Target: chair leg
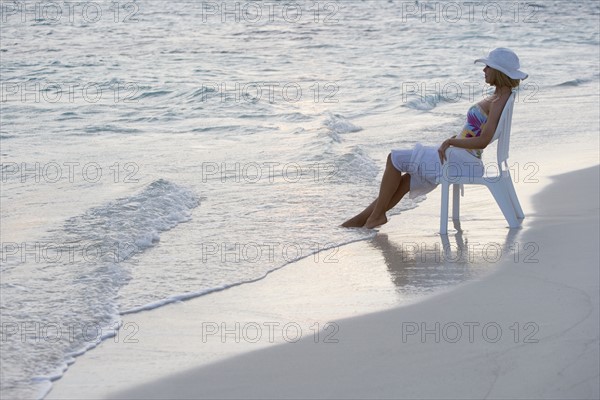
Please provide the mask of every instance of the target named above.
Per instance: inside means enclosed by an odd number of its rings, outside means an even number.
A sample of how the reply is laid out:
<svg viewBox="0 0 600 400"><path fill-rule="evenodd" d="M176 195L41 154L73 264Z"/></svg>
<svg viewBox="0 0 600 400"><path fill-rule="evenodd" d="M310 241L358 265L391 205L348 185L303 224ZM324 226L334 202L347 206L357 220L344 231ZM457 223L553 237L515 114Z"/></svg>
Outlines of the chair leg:
<svg viewBox="0 0 600 400"><path fill-rule="evenodd" d="M516 213L511 201L510 196L505 189L505 185L498 182L487 185L502 212L511 229L520 226L520 221L518 221Z"/></svg>
<svg viewBox="0 0 600 400"><path fill-rule="evenodd" d="M441 199L440 223L440 234L445 235L447 234L448 219L449 193L449 183L444 181L441 184L441 188L442 192Z"/></svg>
<svg viewBox="0 0 600 400"><path fill-rule="evenodd" d="M452 203L453 207L452 214L453 226L456 231L461 232L462 230L460 222L460 196L461 186L458 184L453 184L453 199Z"/></svg>
<svg viewBox="0 0 600 400"><path fill-rule="evenodd" d="M453 184L453 208L452 217L454 222L456 222L459 220L460 208L460 185L458 184Z"/></svg>
<svg viewBox="0 0 600 400"><path fill-rule="evenodd" d="M510 176L509 176L504 179L505 185L510 197L511 202L515 211L517 218L521 220L524 219L524 213L521 206L516 193L512 180Z"/></svg>

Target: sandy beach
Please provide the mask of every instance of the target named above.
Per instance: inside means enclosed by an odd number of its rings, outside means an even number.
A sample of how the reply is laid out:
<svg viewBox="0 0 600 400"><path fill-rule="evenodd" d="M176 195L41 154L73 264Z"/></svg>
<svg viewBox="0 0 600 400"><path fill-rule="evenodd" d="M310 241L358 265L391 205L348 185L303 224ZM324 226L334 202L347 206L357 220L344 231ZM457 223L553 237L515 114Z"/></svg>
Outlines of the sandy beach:
<svg viewBox="0 0 600 400"><path fill-rule="evenodd" d="M32 2L1 0L0 235L0 399L267 398L599 398L598 168L600 164L599 27L600 2L596 0L527 2L367 1L230 2L185 1L107 2ZM450 222L448 235L439 235L441 190L416 198L405 196L388 214L389 222L375 230L341 226L377 198L389 151L439 145L452 137L486 136L497 113L494 95L517 83L499 78L493 69L519 80L511 126L508 166L525 215L522 227L511 229L487 187L465 186L459 225ZM497 145L478 140L474 147L485 147L482 160L489 175L497 173Z"/></svg>
<svg viewBox="0 0 600 400"><path fill-rule="evenodd" d="M468 192L493 216L482 221L467 215L465 235L475 250L475 239L502 249L504 255L489 262L458 263L453 271L446 270L445 280L460 269L464 282L432 290L433 294L409 296L397 290L420 271L428 279L445 264L431 252L424 258L408 260L406 250L415 243L431 249L442 242L438 234L410 236L400 215L380 230L374 239L344 246L335 254L322 253L320 258L309 257L272 274L263 280L154 310L124 316L121 333L79 359L54 386L47 399L86 398L452 398L598 398L599 394L599 279L598 274L599 170L597 166L555 176L540 176L539 185L516 184L524 208L530 211L523 229L508 230L492 199L475 188ZM416 221L436 224L439 204L439 190L424 204L410 212ZM459 249L463 236L449 235L451 248Z"/></svg>

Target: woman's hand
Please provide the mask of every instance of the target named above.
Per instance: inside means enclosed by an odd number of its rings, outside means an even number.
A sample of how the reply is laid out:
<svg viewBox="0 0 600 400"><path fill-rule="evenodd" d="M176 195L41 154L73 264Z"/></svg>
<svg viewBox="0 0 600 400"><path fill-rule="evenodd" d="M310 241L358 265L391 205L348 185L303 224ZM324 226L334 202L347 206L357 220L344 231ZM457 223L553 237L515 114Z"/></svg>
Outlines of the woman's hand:
<svg viewBox="0 0 600 400"><path fill-rule="evenodd" d="M446 139L441 145L438 150L438 152L440 159L441 163L443 164L446 159L446 153L445 155L446 150L450 147L450 139Z"/></svg>

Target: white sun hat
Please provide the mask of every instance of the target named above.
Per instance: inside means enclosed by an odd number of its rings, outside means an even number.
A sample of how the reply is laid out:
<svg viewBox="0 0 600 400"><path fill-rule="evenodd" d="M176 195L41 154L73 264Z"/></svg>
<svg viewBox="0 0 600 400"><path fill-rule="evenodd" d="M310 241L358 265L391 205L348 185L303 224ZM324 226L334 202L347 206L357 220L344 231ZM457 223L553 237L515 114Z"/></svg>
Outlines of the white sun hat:
<svg viewBox="0 0 600 400"><path fill-rule="evenodd" d="M527 78L528 74L520 70L520 64L518 56L511 50L507 48L497 48L488 53L487 57L475 60L475 63L482 63L490 67L502 72L512 79L520 79L522 80Z"/></svg>

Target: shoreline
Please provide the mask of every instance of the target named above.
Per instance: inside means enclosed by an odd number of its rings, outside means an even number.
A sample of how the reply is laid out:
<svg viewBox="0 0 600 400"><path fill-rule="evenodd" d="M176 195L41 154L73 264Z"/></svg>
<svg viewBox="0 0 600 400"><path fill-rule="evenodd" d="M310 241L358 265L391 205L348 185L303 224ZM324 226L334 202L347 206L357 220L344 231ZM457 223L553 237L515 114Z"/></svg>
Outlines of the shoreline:
<svg viewBox="0 0 600 400"><path fill-rule="evenodd" d="M162 398L167 395L182 398L358 398L597 398L599 394L598 273L598 192L599 166L557 176L553 180L560 183L549 186L533 199L540 207L531 228L524 234L524 238L538 244L540 260L530 264L506 262L490 276L412 305L338 321L340 340L334 344L312 341L306 338L293 345L275 346L169 376L126 391L114 393L108 398ZM580 234L580 240L575 244L576 258L556 245L569 244L566 239ZM568 197L575 193L574 209L556 199ZM556 200L548 205L547 197ZM486 297L484 302L472 301Z"/></svg>
<svg viewBox="0 0 600 400"><path fill-rule="evenodd" d="M270 274L266 279L206 296L123 317L124 327L128 327L118 339L105 341L77 361L61 379L55 382L45 398L92 398L105 397L130 387L162 379L166 374L183 373L199 366L209 366L273 348L285 343L294 348L308 340L322 340L335 331L339 319L360 315L367 316L384 310L417 307L464 290L474 283L485 282L502 269L503 263L469 271L469 264L459 266L472 275L463 282L435 288L434 293L417 293L414 298L398 292L398 285L406 284L406 276L399 276L393 261L405 244L423 241L430 247L440 242L439 237L429 232L423 233L423 225L439 223L439 190L428 201L410 212L416 222L412 226L420 235L406 235L407 221L398 215L379 232L377 242L361 241L340 248L339 263L327 265L309 258ZM467 215L466 238L486 239L491 243L501 243L506 248L520 239L523 230L510 233L492 198L470 190L468 197L494 213L491 220L480 221ZM540 188L520 184L517 188L522 203L528 204L530 195ZM440 267L440 263L415 263L429 274ZM135 330L137 343L124 343L125 336ZM238 332L247 336L235 342L236 323L240 325ZM302 333L298 340L292 335L299 326ZM346 330L339 324L334 338ZM451 238L452 245L459 246L459 237ZM486 224L493 225L491 232L484 233ZM258 341L246 340L255 338L259 332L263 335ZM229 330L224 339L218 333ZM537 220L538 212L529 217ZM95 381L109 382L101 385Z"/></svg>

